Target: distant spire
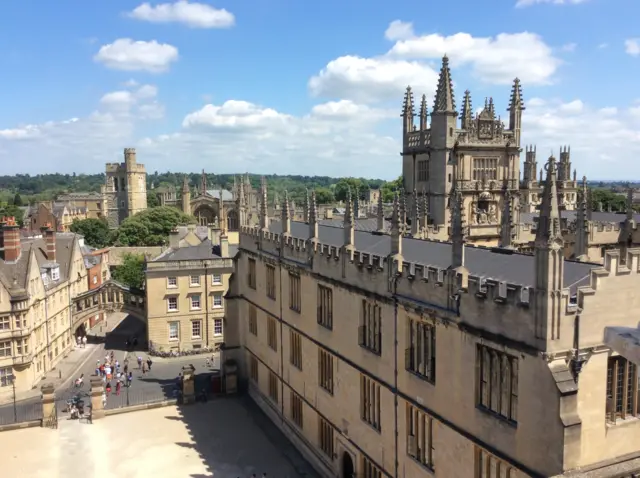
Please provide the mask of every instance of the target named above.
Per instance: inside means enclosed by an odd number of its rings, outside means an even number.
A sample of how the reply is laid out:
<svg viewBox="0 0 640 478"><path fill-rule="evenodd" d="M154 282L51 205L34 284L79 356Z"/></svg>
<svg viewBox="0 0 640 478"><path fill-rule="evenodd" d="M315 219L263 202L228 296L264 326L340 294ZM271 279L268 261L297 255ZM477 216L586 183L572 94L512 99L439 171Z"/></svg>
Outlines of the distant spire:
<svg viewBox="0 0 640 478"><path fill-rule="evenodd" d="M543 246L559 243L562 247L562 237L560 223L560 210L558 202L557 179L557 165L555 157L551 155L545 167L547 173L540 209L539 221L536 233L536 243Z"/></svg>
<svg viewBox="0 0 640 478"><path fill-rule="evenodd" d="M495 119L495 109L494 102L492 97L489 98L488 107L488 112L491 119Z"/></svg>
<svg viewBox="0 0 640 478"><path fill-rule="evenodd" d="M519 78L515 78L513 82L509 105L507 111L511 112L514 111L519 110L521 111L526 109L524 103L522 95L522 90L521 83Z"/></svg>
<svg viewBox="0 0 640 478"><path fill-rule="evenodd" d="M201 179L201 190L200 192L202 196L206 195L207 187L207 179L206 174L204 169L202 170Z"/></svg>
<svg viewBox="0 0 640 478"><path fill-rule="evenodd" d="M400 202L397 190L394 194L392 219L391 222L391 249L390 253L392 257L400 258L399 265L401 271L402 245L402 236L400 220Z"/></svg>
<svg viewBox="0 0 640 478"><path fill-rule="evenodd" d="M382 190L379 190L377 205L377 232L381 233L385 232L384 216L383 205L383 199Z"/></svg>
<svg viewBox="0 0 640 478"><path fill-rule="evenodd" d="M355 245L355 233L353 211L353 205L352 200L351 189L348 187L346 195L345 211L343 221L344 239L343 243L344 247L349 249L353 249Z"/></svg>
<svg viewBox="0 0 640 478"><path fill-rule="evenodd" d="M404 128L405 132L410 132L414 130L414 122L415 110L414 106L413 93L411 87L407 85L406 91L404 97L403 108L402 112L401 117L403 117Z"/></svg>
<svg viewBox="0 0 640 478"><path fill-rule="evenodd" d="M219 209L220 219L221 223L220 228L222 230L222 234L225 235L228 229L228 226L226 214L223 200L222 189L220 189L219 192L218 203L219 201Z"/></svg>
<svg viewBox="0 0 640 478"><path fill-rule="evenodd" d="M455 101L451 76L448 57L445 55L442 59L442 64L439 76L438 84L434 104L433 113L452 113L457 115L455 104Z"/></svg>
<svg viewBox="0 0 640 478"><path fill-rule="evenodd" d="M279 196L277 192L275 192L274 195L274 212L277 212L280 208L280 201Z"/></svg>
<svg viewBox="0 0 640 478"><path fill-rule="evenodd" d="M189 186L188 177L185 175L183 179L183 184L182 191L183 195L190 193Z"/></svg>
<svg viewBox="0 0 640 478"><path fill-rule="evenodd" d="M420 220L419 199L416 191L414 188L413 192L412 203L411 226L411 234L414 238L418 237L420 228Z"/></svg>
<svg viewBox="0 0 640 478"><path fill-rule="evenodd" d="M427 128L428 106L427 107L426 95L423 94L421 99L420 112L419 117L420 115L420 130L426 130Z"/></svg>
<svg viewBox="0 0 640 478"><path fill-rule="evenodd" d="M462 127L464 129L469 129L470 125L473 120L473 113L471 95L469 90L466 90L464 94L463 104L462 109L461 115Z"/></svg>
<svg viewBox="0 0 640 478"><path fill-rule="evenodd" d="M290 208L289 199L287 189L284 192L284 198L281 215L282 229L282 233L287 235L291 233L290 216Z"/></svg>
<svg viewBox="0 0 640 478"><path fill-rule="evenodd" d="M305 201L303 207L303 222L308 223L309 221L309 216L310 202L309 191L306 187L305 190Z"/></svg>
<svg viewBox="0 0 640 478"><path fill-rule="evenodd" d="M588 260L588 252L589 216L588 212L589 206L589 199L586 175L582 180L582 184L578 194L578 201L576 215L576 226L574 255L577 260Z"/></svg>
<svg viewBox="0 0 640 478"><path fill-rule="evenodd" d="M311 194L309 210L309 238L312 240L318 240L318 218L317 205L316 194L315 190L311 190Z"/></svg>
<svg viewBox="0 0 640 478"><path fill-rule="evenodd" d="M261 179L261 189L260 193L261 197L260 204L260 226L263 231L268 231L269 227L268 206L267 189L267 185L266 178L263 176Z"/></svg>

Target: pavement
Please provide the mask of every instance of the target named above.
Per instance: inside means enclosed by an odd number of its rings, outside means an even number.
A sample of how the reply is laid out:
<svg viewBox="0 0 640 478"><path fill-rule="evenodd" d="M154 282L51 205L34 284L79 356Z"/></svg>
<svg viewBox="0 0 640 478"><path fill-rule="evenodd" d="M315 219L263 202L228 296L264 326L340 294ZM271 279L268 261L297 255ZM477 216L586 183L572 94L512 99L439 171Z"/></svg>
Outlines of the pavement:
<svg viewBox="0 0 640 478"><path fill-rule="evenodd" d="M253 473L278 478L319 477L295 451L287 450L286 439L273 424L267 423L271 428L267 431L261 417L241 399L223 399L182 407L172 406L110 416L89 424L75 420L60 420L58 430L43 428L28 428L0 434L0 449L2 453L2 476L26 478L64 478L77 475L90 478L215 478L250 477Z"/></svg>

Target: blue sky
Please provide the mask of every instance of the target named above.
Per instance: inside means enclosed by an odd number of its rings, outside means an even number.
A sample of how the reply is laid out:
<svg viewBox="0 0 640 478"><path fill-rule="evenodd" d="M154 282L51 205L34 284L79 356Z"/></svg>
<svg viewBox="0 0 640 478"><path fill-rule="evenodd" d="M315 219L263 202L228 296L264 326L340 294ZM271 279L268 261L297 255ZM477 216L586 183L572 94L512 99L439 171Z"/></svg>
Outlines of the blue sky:
<svg viewBox="0 0 640 478"><path fill-rule="evenodd" d="M402 0L388 1L311 2L290 0L164 1L145 3L138 1L23 0L3 3L0 12L0 174L51 172L102 172L105 162L120 161L123 147L137 147L139 160L151 171L193 171L341 175L393 178L400 173L401 125L399 115L404 87L411 83L417 93L433 96L441 55L449 54L457 99L469 88L477 110L488 96L493 96L499 112L504 112L514 76L522 79L525 102L524 141L538 145L539 161L566 143L572 147L572 158L580 176L596 179L640 178L640 93L635 86L640 73L640 28L637 23L640 6L633 0L516 0L427 2Z"/></svg>

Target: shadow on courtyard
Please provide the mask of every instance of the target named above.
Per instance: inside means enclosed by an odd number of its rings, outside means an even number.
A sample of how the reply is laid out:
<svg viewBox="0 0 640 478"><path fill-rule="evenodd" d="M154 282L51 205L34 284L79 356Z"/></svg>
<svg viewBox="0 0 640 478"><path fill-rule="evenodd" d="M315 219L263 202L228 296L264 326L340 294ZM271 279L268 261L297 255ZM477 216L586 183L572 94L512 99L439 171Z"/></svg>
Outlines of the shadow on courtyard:
<svg viewBox="0 0 640 478"><path fill-rule="evenodd" d="M189 474L189 478L223 478L250 477L254 474L261 478L263 473L267 473L267 478L318 478L318 476L290 442L248 396L220 396L207 401L179 407L179 417L165 416L169 420L178 420L184 422L193 442L176 442L177 446L196 451L207 468L208 473Z"/></svg>

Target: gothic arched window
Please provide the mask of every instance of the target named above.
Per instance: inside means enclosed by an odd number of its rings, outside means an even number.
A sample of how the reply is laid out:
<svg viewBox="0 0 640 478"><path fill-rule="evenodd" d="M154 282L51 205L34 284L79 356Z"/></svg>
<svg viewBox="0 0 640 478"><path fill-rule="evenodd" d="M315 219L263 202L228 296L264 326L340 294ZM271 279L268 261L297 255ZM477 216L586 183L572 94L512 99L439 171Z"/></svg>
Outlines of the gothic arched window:
<svg viewBox="0 0 640 478"><path fill-rule="evenodd" d="M238 219L236 211L231 210L227 214L227 229L230 231L237 231L239 228Z"/></svg>

